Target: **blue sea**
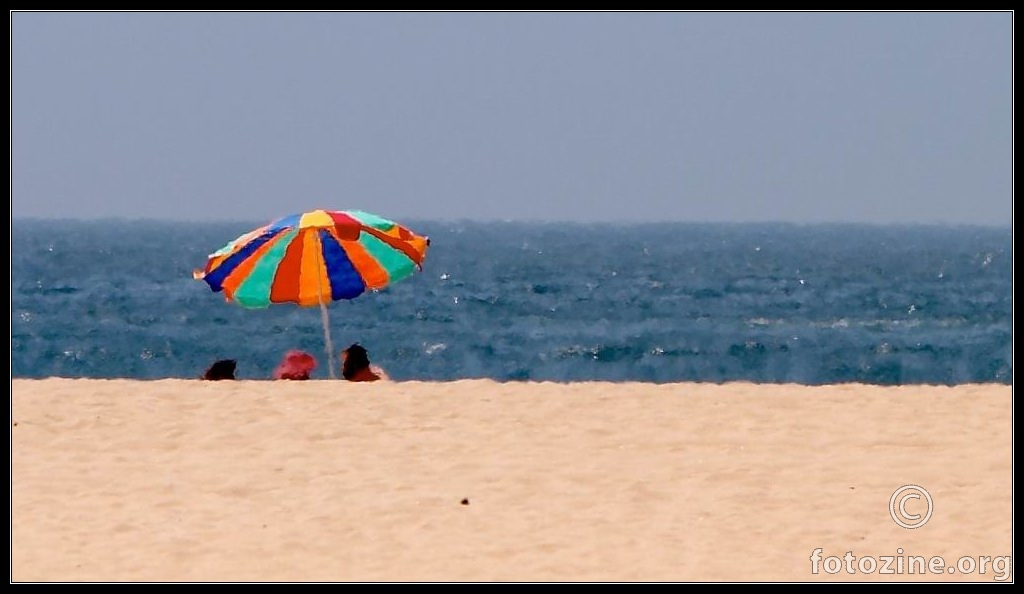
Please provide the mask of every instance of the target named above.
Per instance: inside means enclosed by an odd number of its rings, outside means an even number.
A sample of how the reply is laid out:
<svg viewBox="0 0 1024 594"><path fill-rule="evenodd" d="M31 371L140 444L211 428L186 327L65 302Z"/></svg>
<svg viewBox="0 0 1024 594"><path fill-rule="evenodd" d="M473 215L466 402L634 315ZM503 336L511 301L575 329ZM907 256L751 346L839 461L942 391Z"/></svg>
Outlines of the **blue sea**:
<svg viewBox="0 0 1024 594"><path fill-rule="evenodd" d="M583 225L547 223L401 221L433 241L422 271L392 286L329 306L330 333L335 351L355 341L365 345L372 359L397 380L453 380L467 378L543 381L788 382L812 385L853 382L888 385L988 383L1013 384L1012 229L983 227L680 223ZM242 309L191 276L211 252L265 221L198 223L117 220L87 221L13 220L12 225L11 366L13 378L197 378L215 359L236 358L238 379L267 379L286 350L299 347L319 357L314 377L328 377L321 311L288 304L257 310Z"/></svg>

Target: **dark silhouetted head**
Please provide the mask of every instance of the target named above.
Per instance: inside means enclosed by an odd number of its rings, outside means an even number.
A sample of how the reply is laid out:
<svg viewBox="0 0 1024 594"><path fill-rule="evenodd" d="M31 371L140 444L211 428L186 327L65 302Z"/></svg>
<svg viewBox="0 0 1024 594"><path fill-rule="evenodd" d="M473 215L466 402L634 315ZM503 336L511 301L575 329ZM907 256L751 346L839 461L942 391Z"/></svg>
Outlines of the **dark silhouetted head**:
<svg viewBox="0 0 1024 594"><path fill-rule="evenodd" d="M229 359L215 361L204 373L203 379L208 380L235 380L236 360Z"/></svg>
<svg viewBox="0 0 1024 594"><path fill-rule="evenodd" d="M357 343L354 343L342 352L342 374L345 379L351 379L358 372L370 366L370 362L368 358L368 354L365 348Z"/></svg>

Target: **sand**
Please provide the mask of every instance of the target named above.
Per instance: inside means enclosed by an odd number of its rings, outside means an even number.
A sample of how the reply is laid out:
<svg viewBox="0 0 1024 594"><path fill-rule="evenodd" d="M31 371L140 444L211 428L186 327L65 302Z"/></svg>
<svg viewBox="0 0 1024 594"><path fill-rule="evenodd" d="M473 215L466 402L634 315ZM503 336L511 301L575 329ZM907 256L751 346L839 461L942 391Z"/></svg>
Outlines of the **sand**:
<svg viewBox="0 0 1024 594"><path fill-rule="evenodd" d="M16 582L485 582L1012 581L1012 386L1002 385L874 387L723 384L420 382L260 381L13 379L11 419L11 581ZM927 523L911 530L895 523L889 504L894 493L908 483L924 488L933 500ZM907 525L925 517L925 498L904 499Z"/></svg>

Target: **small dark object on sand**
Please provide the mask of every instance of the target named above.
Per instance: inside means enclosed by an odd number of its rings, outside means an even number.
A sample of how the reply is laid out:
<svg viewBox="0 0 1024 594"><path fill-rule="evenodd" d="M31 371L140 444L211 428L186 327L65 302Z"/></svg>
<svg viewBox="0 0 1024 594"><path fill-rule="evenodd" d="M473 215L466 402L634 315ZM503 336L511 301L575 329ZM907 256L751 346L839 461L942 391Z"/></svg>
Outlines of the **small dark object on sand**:
<svg viewBox="0 0 1024 594"><path fill-rule="evenodd" d="M468 498L465 498L461 500L461 504L464 505L469 505L469 502Z"/></svg>

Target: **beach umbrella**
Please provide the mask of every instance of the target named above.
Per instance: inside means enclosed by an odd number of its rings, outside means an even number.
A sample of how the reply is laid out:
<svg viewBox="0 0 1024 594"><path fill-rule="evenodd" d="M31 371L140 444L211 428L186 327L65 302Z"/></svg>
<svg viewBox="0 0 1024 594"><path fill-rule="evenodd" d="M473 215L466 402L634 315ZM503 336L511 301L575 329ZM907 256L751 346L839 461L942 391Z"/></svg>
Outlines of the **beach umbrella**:
<svg viewBox="0 0 1024 594"><path fill-rule="evenodd" d="M319 209L283 217L244 234L208 256L205 268L193 271L193 278L207 282L213 292L223 292L226 300L247 308L265 308L274 303L294 303L301 307L320 307L331 379L335 376L327 305L332 301L353 299L367 291L376 291L405 278L421 269L430 240L395 222L370 213L355 210L337 211Z"/></svg>

